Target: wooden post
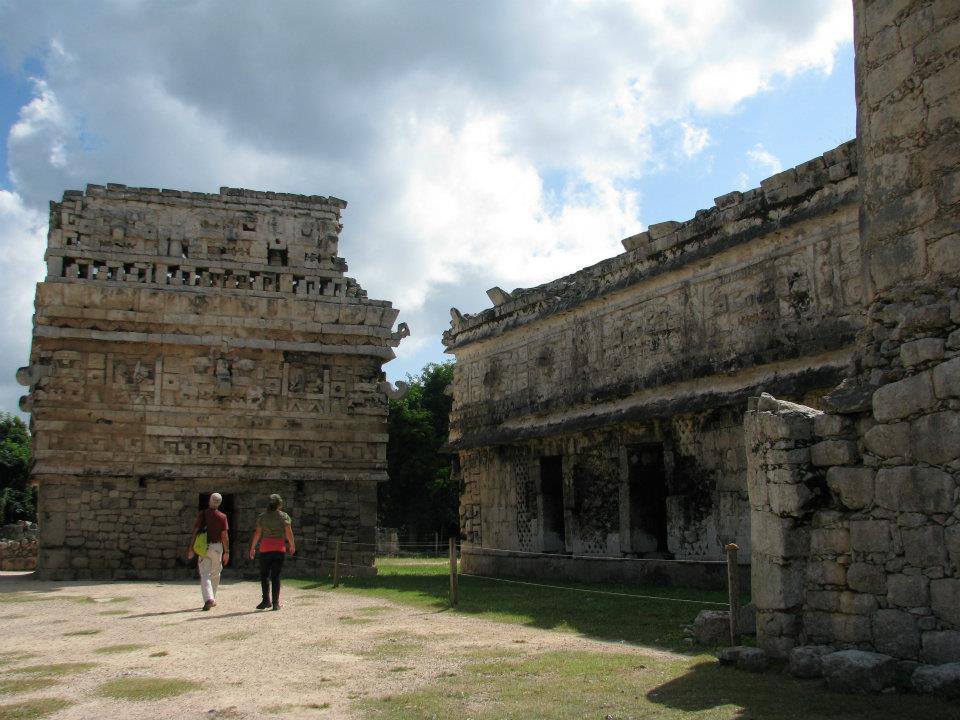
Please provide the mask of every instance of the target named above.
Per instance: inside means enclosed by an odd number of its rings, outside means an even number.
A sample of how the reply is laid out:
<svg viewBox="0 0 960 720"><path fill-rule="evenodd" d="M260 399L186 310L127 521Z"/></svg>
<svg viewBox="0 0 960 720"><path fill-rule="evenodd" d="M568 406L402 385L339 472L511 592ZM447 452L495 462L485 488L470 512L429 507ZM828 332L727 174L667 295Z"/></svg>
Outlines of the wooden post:
<svg viewBox="0 0 960 720"><path fill-rule="evenodd" d="M457 557L457 550L456 539L450 536L449 541L450 580L450 605L455 607L458 603L458 580Z"/></svg>
<svg viewBox="0 0 960 720"><path fill-rule="evenodd" d="M739 626L740 592L739 569L737 557L739 547L732 543L725 546L727 560L728 592L730 611L730 634L731 646L739 645Z"/></svg>
<svg viewBox="0 0 960 720"><path fill-rule="evenodd" d="M339 537L336 542L335 548L333 572L333 588L337 588L339 585L339 566L340 552L341 540Z"/></svg>

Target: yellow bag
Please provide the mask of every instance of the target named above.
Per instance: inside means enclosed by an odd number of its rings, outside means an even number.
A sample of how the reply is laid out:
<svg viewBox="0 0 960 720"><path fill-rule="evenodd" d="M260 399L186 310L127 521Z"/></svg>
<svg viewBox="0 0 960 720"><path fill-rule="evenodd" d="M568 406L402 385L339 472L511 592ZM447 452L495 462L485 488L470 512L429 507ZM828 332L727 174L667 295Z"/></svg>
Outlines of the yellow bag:
<svg viewBox="0 0 960 720"><path fill-rule="evenodd" d="M193 549L196 555L201 558L207 556L208 542L208 537L205 529L197 533L193 546Z"/></svg>

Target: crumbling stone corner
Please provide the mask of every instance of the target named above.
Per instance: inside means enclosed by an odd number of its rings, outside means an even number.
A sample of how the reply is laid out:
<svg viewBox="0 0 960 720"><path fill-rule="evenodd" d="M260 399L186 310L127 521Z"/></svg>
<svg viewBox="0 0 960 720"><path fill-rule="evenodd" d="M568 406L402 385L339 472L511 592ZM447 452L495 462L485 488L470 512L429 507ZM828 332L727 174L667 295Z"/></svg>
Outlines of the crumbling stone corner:
<svg viewBox="0 0 960 720"><path fill-rule="evenodd" d="M753 601L757 608L757 634L760 647L772 657L785 657L798 643L802 628L801 616L804 602L805 582L811 550L811 512L822 492L823 474L811 463L811 451L815 436L814 424L824 413L804 406L776 399L765 393L758 398L751 398L744 419L744 437L747 461L747 484L751 515Z"/></svg>

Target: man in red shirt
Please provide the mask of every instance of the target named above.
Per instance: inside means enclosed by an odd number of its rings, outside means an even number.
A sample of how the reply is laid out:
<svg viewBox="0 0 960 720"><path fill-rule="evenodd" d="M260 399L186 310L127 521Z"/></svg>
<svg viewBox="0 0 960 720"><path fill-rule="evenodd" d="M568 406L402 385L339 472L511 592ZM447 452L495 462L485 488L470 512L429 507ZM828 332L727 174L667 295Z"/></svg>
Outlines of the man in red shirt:
<svg viewBox="0 0 960 720"><path fill-rule="evenodd" d="M199 558L198 567L204 604L202 610L207 611L216 606L216 595L219 584L222 567L229 562L229 548L228 521L226 515L218 509L223 501L220 493L211 493L208 508L198 513L187 553L187 559L191 560L195 554L193 547L198 533L205 528L208 539L207 555Z"/></svg>

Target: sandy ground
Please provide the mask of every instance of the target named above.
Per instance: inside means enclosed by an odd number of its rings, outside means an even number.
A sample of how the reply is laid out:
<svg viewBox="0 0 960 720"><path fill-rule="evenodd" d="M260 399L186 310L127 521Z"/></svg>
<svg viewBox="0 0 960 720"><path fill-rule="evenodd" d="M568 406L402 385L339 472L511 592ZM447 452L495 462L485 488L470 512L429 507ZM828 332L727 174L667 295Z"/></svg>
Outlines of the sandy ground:
<svg viewBox="0 0 960 720"><path fill-rule="evenodd" d="M61 679L59 684L46 690L0 697L0 704L41 697L65 698L76 704L49 717L56 720L142 718L251 718L266 717L363 718L356 706L358 700L400 694L456 671L479 652L541 652L575 647L580 650L632 652L648 656L677 657L658 651L600 642L573 635L490 621L454 613L414 608L343 591L284 589L283 608L278 612L253 610L260 598L258 583L237 581L222 584L216 609L202 613L198 584L163 582L37 582L28 574L3 573L0 577L0 653L29 652L37 655L0 667L0 678L18 677L6 673L14 667L44 663L96 662L94 669ZM203 689L160 701L134 702L100 698L96 691L104 682L130 676L194 679L203 683ZM143 645L137 649L105 654L94 652L99 648L122 644ZM95 629L97 634L69 635Z"/></svg>

